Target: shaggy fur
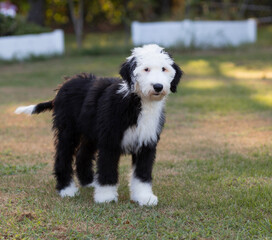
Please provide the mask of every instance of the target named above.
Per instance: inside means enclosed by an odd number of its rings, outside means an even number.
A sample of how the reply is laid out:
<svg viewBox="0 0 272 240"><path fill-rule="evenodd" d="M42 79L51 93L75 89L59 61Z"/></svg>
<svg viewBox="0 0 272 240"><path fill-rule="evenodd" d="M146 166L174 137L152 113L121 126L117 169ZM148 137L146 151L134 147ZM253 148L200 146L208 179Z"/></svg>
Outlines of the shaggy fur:
<svg viewBox="0 0 272 240"><path fill-rule="evenodd" d="M171 92L175 92L181 77L182 72L169 55L160 47L156 45L147 45L140 48L135 48L120 69L121 78L99 78L91 74L84 74L75 76L67 80L59 89L55 98L51 101L25 107L19 107L15 113L38 114L44 111L53 110L53 127L55 134L55 145L56 149L54 171L57 183L56 187L62 197L67 196L74 196L78 190L73 180L73 156L75 156L76 173L81 186L95 186L94 197L95 202L104 202L117 201L118 163L121 154L132 154L133 171L130 182L131 199L141 205L156 205L158 200L152 191L152 169L156 153L156 147L165 121L164 108L166 96ZM98 152L97 163L97 174L93 174L93 163Z"/></svg>

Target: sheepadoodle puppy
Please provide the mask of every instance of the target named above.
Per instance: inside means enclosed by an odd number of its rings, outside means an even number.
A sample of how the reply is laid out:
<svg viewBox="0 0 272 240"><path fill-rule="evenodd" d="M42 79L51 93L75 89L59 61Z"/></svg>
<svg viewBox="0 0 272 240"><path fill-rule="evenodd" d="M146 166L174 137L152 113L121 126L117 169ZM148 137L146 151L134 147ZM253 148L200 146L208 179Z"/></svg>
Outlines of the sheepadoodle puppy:
<svg viewBox="0 0 272 240"><path fill-rule="evenodd" d="M56 187L61 197L77 195L78 189L73 179L73 158L75 155L75 163L76 173L81 186L94 186L94 202L99 203L117 201L118 197L118 166L120 155L125 154L132 154L132 172L130 180L130 199L140 205L155 205L159 202L152 190L152 168L155 158L157 145L165 120L164 110L166 97L170 92L175 92L183 72L174 62L171 56L158 45L152 44L134 48L131 55L122 65L120 71L121 78L102 78L89 74L78 75L68 79L58 90L56 97L50 101L28 106L23 106L16 109L15 113L36 114L47 111L53 110L53 129L55 133L55 145L56 151L55 155L54 174L57 182ZM96 157L97 173L93 174L93 163Z"/></svg>

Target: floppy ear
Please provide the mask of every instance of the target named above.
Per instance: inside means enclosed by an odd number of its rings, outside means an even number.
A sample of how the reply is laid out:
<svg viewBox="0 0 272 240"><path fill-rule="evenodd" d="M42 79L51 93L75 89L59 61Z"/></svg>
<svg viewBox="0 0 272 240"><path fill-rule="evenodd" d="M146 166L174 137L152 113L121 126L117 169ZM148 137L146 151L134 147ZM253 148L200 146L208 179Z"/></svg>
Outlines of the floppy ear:
<svg viewBox="0 0 272 240"><path fill-rule="evenodd" d="M121 65L121 67L119 73L124 80L128 82L128 83L130 87L133 83L132 82L133 71L135 70L136 66L136 61L134 57L132 58Z"/></svg>
<svg viewBox="0 0 272 240"><path fill-rule="evenodd" d="M179 83L183 73L179 66L178 65L174 63L172 66L173 67L175 71L175 75L171 83L171 87L170 88L171 92L175 93L177 88L178 83Z"/></svg>

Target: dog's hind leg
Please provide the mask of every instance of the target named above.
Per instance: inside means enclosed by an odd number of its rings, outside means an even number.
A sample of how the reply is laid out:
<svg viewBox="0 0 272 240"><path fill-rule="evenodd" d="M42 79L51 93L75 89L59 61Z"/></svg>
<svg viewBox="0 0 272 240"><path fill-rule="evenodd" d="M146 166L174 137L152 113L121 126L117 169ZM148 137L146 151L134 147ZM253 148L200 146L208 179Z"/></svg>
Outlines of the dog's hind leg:
<svg viewBox="0 0 272 240"><path fill-rule="evenodd" d="M76 168L77 176L82 186L93 186L93 171L92 166L93 168L93 162L95 158L95 154L97 149L95 144L84 139L81 143L76 156Z"/></svg>
<svg viewBox="0 0 272 240"><path fill-rule="evenodd" d="M57 183L56 187L61 197L69 196L71 197L77 194L78 189L75 184L73 180L73 169L72 164L73 160L73 156L76 146L77 140L76 142L75 136L68 131L66 130L57 131L55 143L56 147L56 152L55 159L54 172L56 179Z"/></svg>

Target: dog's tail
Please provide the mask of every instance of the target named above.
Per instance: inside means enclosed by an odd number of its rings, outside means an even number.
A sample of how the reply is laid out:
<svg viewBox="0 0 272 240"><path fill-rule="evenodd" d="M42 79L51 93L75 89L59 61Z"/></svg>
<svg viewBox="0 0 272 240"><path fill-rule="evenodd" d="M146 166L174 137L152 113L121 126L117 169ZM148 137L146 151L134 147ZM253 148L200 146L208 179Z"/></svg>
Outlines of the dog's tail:
<svg viewBox="0 0 272 240"><path fill-rule="evenodd" d="M27 115L38 114L45 111L51 111L53 109L54 105L54 101L52 99L51 101L40 103L36 105L22 106L17 108L15 111L16 114L20 114L23 113Z"/></svg>

